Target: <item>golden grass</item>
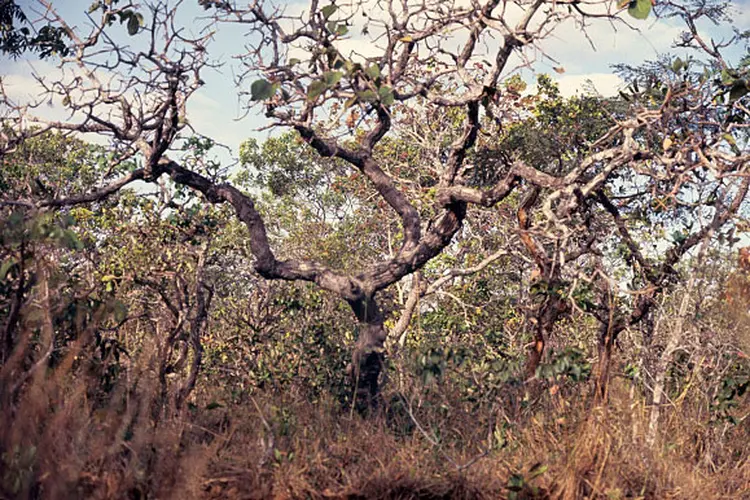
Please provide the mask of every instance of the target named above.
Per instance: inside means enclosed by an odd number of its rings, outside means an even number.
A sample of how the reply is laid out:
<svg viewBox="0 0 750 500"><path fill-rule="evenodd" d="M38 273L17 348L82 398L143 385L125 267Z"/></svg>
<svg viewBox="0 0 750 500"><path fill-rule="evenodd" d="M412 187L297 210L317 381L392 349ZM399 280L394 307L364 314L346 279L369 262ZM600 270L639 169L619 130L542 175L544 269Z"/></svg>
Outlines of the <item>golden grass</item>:
<svg viewBox="0 0 750 500"><path fill-rule="evenodd" d="M364 419L327 400L315 404L283 394L258 393L245 404L208 409L203 397L196 396L193 408L181 412L157 411L159 390L146 350L104 400L96 395L99 380L84 370L85 363L66 360L39 376L31 378L16 394L8 394L9 363L0 373L2 382L0 498L107 498L384 499L682 499L750 499L750 431L747 420L734 425L714 420L691 393L665 409L657 442L649 447L645 440L649 411L641 396L635 396L626 383L612 385L608 406L595 408L579 386L574 392L547 392L532 406L507 416L499 405L450 407L450 387L431 403L429 394L397 420L387 406L375 417Z"/></svg>

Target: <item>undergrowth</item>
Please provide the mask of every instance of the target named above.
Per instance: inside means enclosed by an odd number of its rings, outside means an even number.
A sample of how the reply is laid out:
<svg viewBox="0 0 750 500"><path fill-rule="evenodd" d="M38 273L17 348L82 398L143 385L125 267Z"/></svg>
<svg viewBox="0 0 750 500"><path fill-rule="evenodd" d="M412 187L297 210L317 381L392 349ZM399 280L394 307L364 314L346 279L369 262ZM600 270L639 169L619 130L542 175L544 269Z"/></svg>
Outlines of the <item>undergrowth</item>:
<svg viewBox="0 0 750 500"><path fill-rule="evenodd" d="M12 362L2 369L3 393L0 435L2 498L103 498L456 499L600 498L605 499L750 498L750 457L748 423L718 420L683 398L666 409L663 428L655 445L647 445L648 408L625 381L612 384L608 405L596 405L577 388L540 387L531 396L528 389L507 389L522 401L512 415L499 405L450 406L447 386L436 392L387 388L379 411L367 419L352 413L331 397L314 401L282 394L256 392L243 403L217 403L216 393L203 385L181 412L164 406L148 350L144 349L106 395L101 394L101 380L88 368L84 353L71 351L58 365L30 378L21 388L10 384Z"/></svg>

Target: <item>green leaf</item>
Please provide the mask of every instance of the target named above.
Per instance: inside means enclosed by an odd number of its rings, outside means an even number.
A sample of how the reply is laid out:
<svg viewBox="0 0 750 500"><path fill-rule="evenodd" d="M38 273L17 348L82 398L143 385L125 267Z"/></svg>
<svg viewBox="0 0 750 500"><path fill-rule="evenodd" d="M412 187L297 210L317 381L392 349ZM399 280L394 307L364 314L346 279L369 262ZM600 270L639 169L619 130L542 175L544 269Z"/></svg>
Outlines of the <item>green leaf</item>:
<svg viewBox="0 0 750 500"><path fill-rule="evenodd" d="M392 89L388 86L381 86L378 90L378 95L383 105L388 106L392 105L395 100L394 95Z"/></svg>
<svg viewBox="0 0 750 500"><path fill-rule="evenodd" d="M326 89L328 87L324 81L317 80L312 82L308 88L307 96L309 100L313 100L320 96Z"/></svg>
<svg viewBox="0 0 750 500"><path fill-rule="evenodd" d="M374 80L380 78L381 74L380 69L378 65L371 65L365 70L365 74Z"/></svg>
<svg viewBox="0 0 750 500"><path fill-rule="evenodd" d="M649 15L652 7L651 0L632 0L629 5L628 11L631 16L637 19L641 20L645 20Z"/></svg>
<svg viewBox="0 0 750 500"><path fill-rule="evenodd" d="M366 91L361 91L356 94L358 98L362 101L367 102L374 102L378 100L378 94L371 90L364 90Z"/></svg>
<svg viewBox="0 0 750 500"><path fill-rule="evenodd" d="M528 479L531 480L543 474L548 470L548 466L540 463L536 463L530 470L528 474Z"/></svg>
<svg viewBox="0 0 750 500"><path fill-rule="evenodd" d="M673 61L672 68L673 72L677 73L681 70L687 66L686 64L681 58L677 57L674 62Z"/></svg>
<svg viewBox="0 0 750 500"><path fill-rule="evenodd" d="M128 309L126 305L122 302L116 299L113 304L113 314L115 321L119 323L124 322L127 318Z"/></svg>
<svg viewBox="0 0 750 500"><path fill-rule="evenodd" d="M722 138L734 148L737 148L737 144L735 139L733 135L729 133L722 134Z"/></svg>
<svg viewBox="0 0 750 500"><path fill-rule="evenodd" d="M744 96L750 92L747 82L743 79L738 79L733 84L729 93L729 102L732 103L736 101Z"/></svg>
<svg viewBox="0 0 750 500"><path fill-rule="evenodd" d="M508 490L517 492L522 490L524 486L525 482L523 476L519 474L513 474L508 480L506 487Z"/></svg>
<svg viewBox="0 0 750 500"><path fill-rule="evenodd" d="M268 99L272 97L278 87L268 81L264 79L259 79L254 82L251 86L251 100L255 101Z"/></svg>
<svg viewBox="0 0 750 500"><path fill-rule="evenodd" d="M736 76L733 72L726 69L722 69L720 76L722 84L727 85L731 85L735 82Z"/></svg>
<svg viewBox="0 0 750 500"><path fill-rule="evenodd" d="M341 79L343 77L343 73L338 71L331 71L323 73L323 80L325 83L326 87L331 88L337 84Z"/></svg>
<svg viewBox="0 0 750 500"><path fill-rule="evenodd" d="M332 4L322 8L320 12L324 16L322 17L326 20L337 11L337 6L333 4Z"/></svg>
<svg viewBox="0 0 750 500"><path fill-rule="evenodd" d="M292 58L288 60L288 64L289 66L293 66L299 63L300 63L300 59L296 58Z"/></svg>
<svg viewBox="0 0 750 500"><path fill-rule="evenodd" d="M10 270L15 266L17 262L15 258L10 258L2 263L0 266L0 280L4 280Z"/></svg>
<svg viewBox="0 0 750 500"><path fill-rule="evenodd" d="M672 234L672 238L676 244L680 245L687 239L687 235L680 231L674 231Z"/></svg>
<svg viewBox="0 0 750 500"><path fill-rule="evenodd" d="M60 242L67 248L75 250L80 250L84 248L83 244L78 237L78 235L73 231L65 228L62 232L59 238Z"/></svg>
<svg viewBox="0 0 750 500"><path fill-rule="evenodd" d="M339 24L336 28L334 33L339 36L345 36L348 32L349 30L347 26L343 24Z"/></svg>
<svg viewBox="0 0 750 500"><path fill-rule="evenodd" d="M132 36L136 35L140 26L139 20L136 15L130 15L128 19L127 28L128 34Z"/></svg>

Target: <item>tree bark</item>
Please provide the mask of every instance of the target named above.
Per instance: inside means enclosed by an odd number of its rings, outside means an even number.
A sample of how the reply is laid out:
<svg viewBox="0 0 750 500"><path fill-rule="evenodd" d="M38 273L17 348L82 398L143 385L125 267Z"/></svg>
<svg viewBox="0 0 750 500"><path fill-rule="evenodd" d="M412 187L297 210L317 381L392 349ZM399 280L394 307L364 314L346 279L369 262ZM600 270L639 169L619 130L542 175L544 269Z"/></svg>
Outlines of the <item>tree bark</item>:
<svg viewBox="0 0 750 500"><path fill-rule="evenodd" d="M598 362L596 374L595 399L595 403L606 403L608 398L608 384L612 353L613 346L617 335L616 328L611 322L601 324L598 342Z"/></svg>
<svg viewBox="0 0 750 500"><path fill-rule="evenodd" d="M385 341L387 337L387 331L384 325L384 316L373 296L359 300L350 302L351 307L359 321L359 335L352 354L351 374L353 387L353 405L359 412L364 414L377 408L379 402L380 388L380 376L385 362Z"/></svg>
<svg viewBox="0 0 750 500"><path fill-rule="evenodd" d="M545 336L541 328L537 327L535 330L535 336L534 341L530 347L529 350L525 371L525 377L527 381L534 378L537 370L541 363L545 346Z"/></svg>
<svg viewBox="0 0 750 500"><path fill-rule="evenodd" d="M684 325L687 315L695 282L695 277L693 273L690 278L680 304L677 320L671 330L668 334L667 343L656 364L655 369L652 403L646 440L647 444L652 447L655 442L658 432L659 419L661 410L661 406L665 395L665 388L667 377L667 371L672 360L673 355L680 345L683 339ZM706 247L705 244L701 250L701 261Z"/></svg>
<svg viewBox="0 0 750 500"><path fill-rule="evenodd" d="M556 323L567 310L568 306L565 299L558 296L553 287L549 287L553 290L547 294L544 301L539 307L533 317L534 329L534 341L530 348L525 370L526 381L534 378L543 358L546 341L550 336Z"/></svg>
<svg viewBox="0 0 750 500"><path fill-rule="evenodd" d="M4 364L10 357L15 344L15 331L19 321L21 309L25 298L26 278L25 266L26 252L26 245L23 241L20 246L19 257L19 275L17 287L12 296L12 300L6 324L3 331L2 350L0 353L0 365Z"/></svg>
<svg viewBox="0 0 750 500"><path fill-rule="evenodd" d="M204 282L204 272L208 248L206 244L199 256L195 274L195 284L192 292L193 298L193 313L190 322L189 343L193 356L187 378L177 392L175 406L177 410L181 410L186 400L194 389L203 358L203 349L201 338L208 321L208 314L214 290Z"/></svg>

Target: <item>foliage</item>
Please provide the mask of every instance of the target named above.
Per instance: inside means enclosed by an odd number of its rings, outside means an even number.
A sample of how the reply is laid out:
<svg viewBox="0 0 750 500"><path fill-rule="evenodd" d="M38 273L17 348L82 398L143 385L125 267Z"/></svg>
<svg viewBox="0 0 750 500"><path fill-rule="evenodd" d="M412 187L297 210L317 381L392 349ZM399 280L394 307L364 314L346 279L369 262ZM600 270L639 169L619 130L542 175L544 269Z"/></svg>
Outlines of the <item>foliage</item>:
<svg viewBox="0 0 750 500"><path fill-rule="evenodd" d="M3 0L0 4L0 54L7 54L14 58L19 58L25 51L38 52L41 59L52 56L64 57L68 55L69 49L67 42L68 35L63 28L49 24L42 26L36 30L21 7L13 0Z"/></svg>
<svg viewBox="0 0 750 500"><path fill-rule="evenodd" d="M483 9L463 9L440 2L407 3L380 19L357 2L318 4L299 18L258 1L245 10L227 2L203 1L213 23L238 22L250 33L242 95L285 132L242 143L236 166L221 162L214 139L193 132L186 103L201 86L214 27L192 39L181 29L178 9L159 2L146 8L112 0L90 5L91 34L70 27L50 6L41 22L81 35L55 50L76 67L72 81L62 77L46 90L70 112L70 120L46 120L6 98L0 148L0 419L0 496L19 498L272 497L307 498L713 498L746 491L750 484L748 433L748 319L750 251L736 248L746 238L750 160L747 149L748 59L725 61L722 45L703 44L695 22L722 20L727 10L717 3L620 2L636 20L654 15L679 17L688 29L678 43L696 52L617 69L628 84L617 97L588 92L565 98L551 78L540 74L533 90L505 65L537 44L563 20L593 24L599 16L581 4L518 3L527 15L511 26L491 1ZM3 3L8 52L43 49L16 26L29 23L15 3ZM342 50L358 30L383 53L368 58ZM458 49L446 40L456 31L469 36ZM107 146L86 142L84 133L108 138ZM741 32L729 47L744 47L747 36ZM486 59L478 46L494 47Z"/></svg>

